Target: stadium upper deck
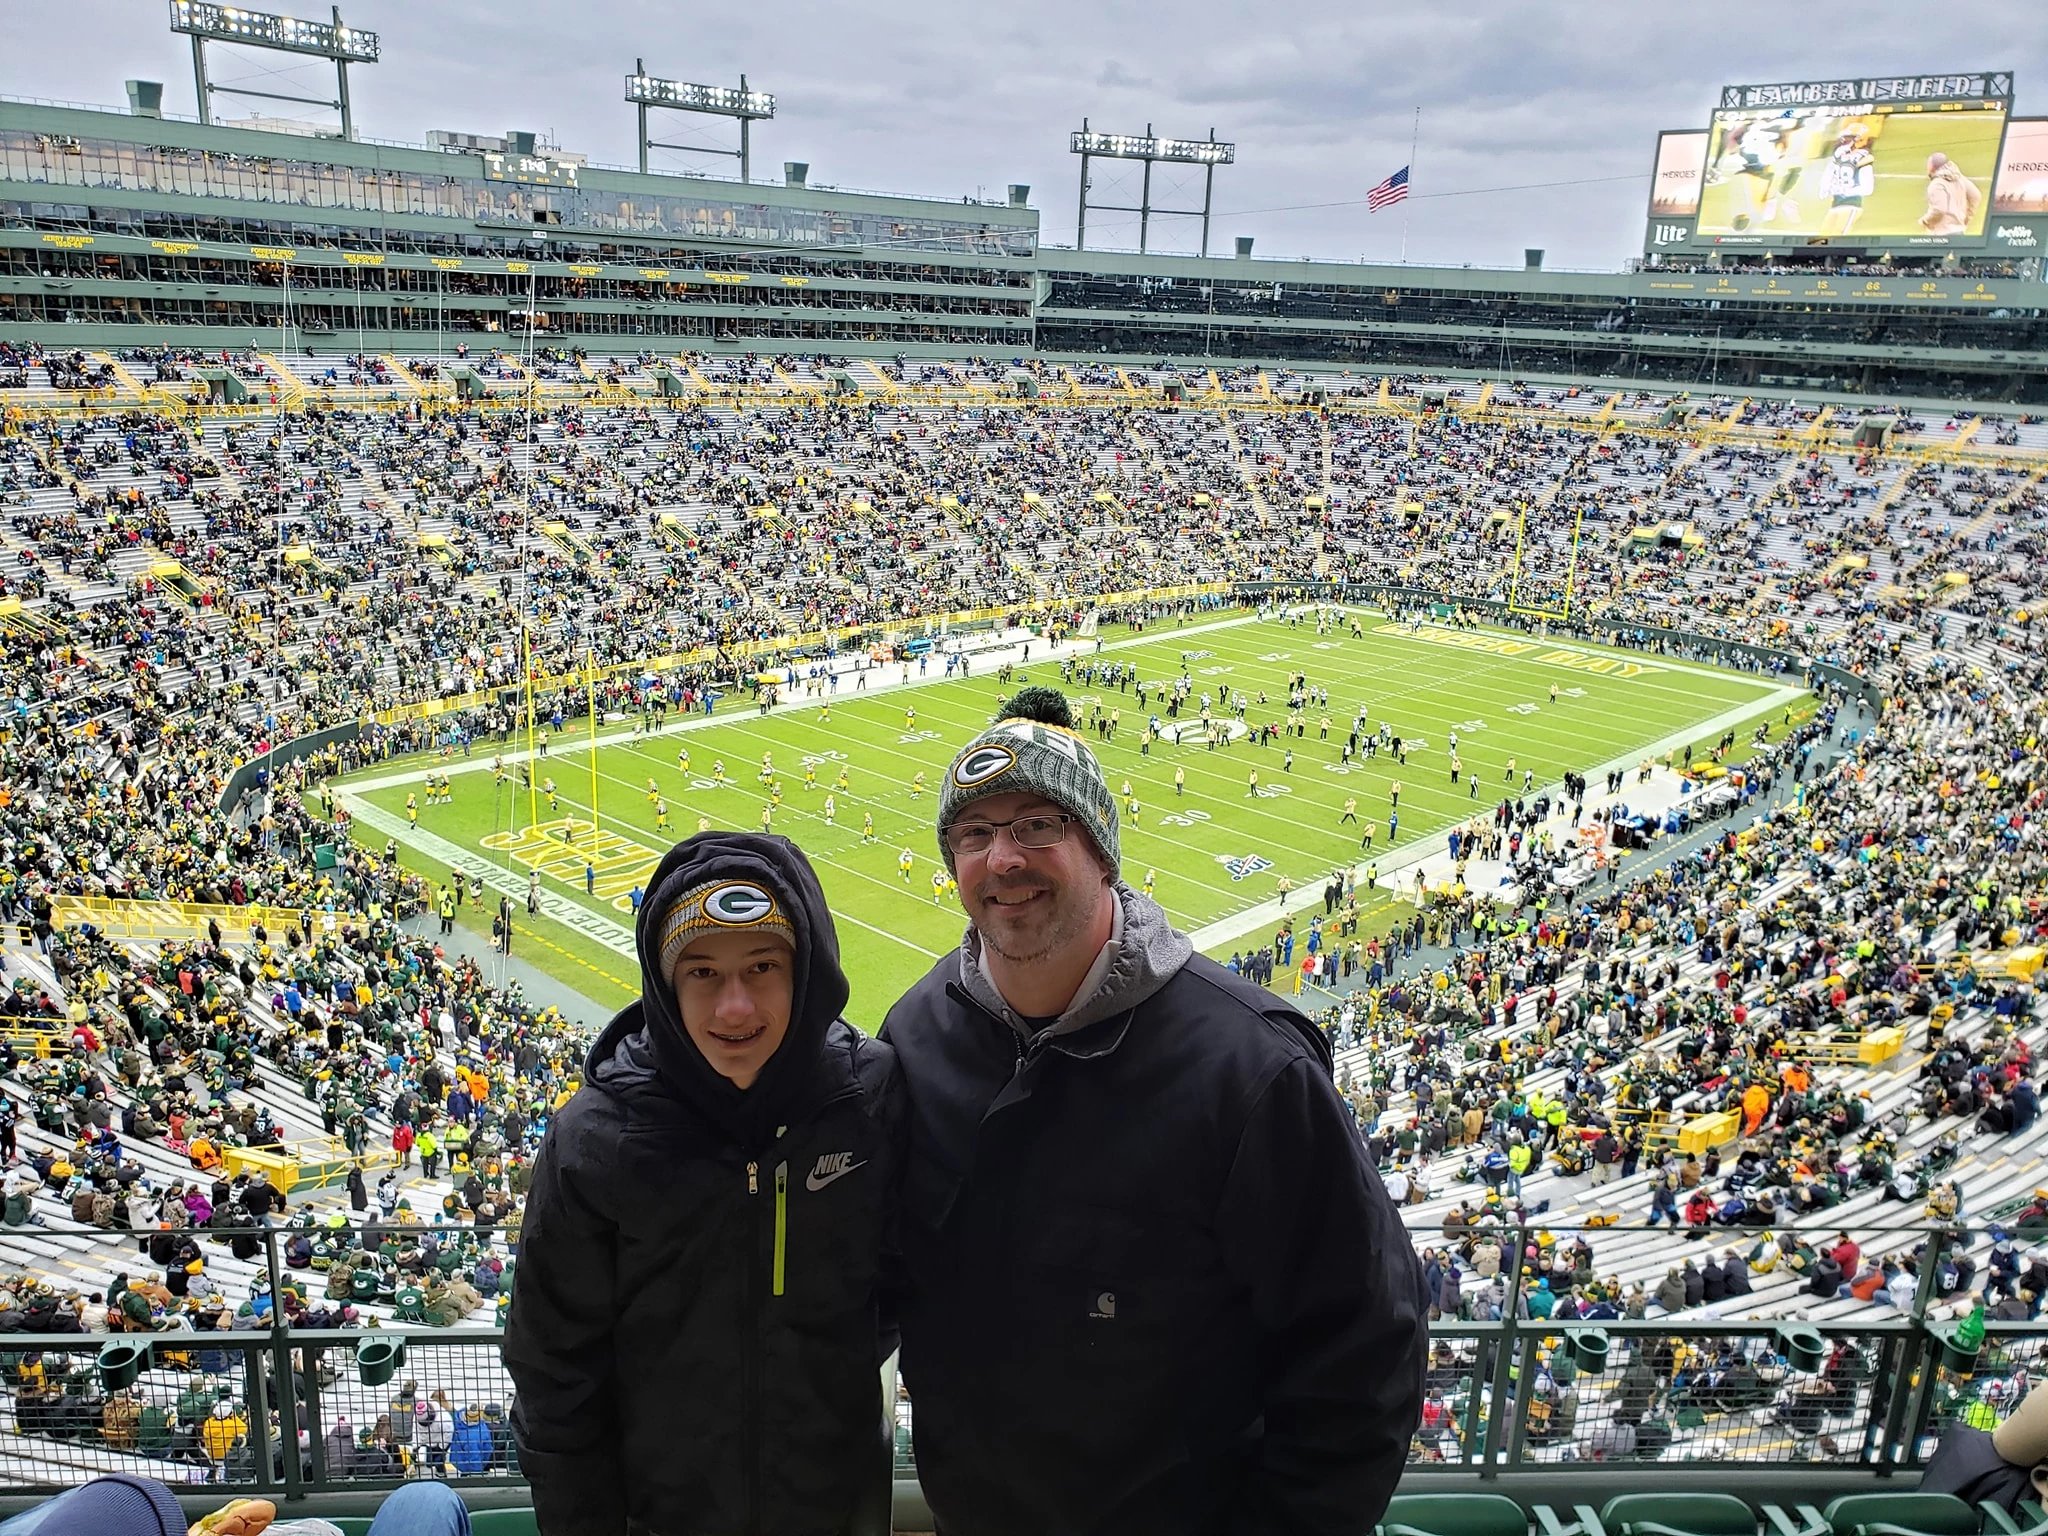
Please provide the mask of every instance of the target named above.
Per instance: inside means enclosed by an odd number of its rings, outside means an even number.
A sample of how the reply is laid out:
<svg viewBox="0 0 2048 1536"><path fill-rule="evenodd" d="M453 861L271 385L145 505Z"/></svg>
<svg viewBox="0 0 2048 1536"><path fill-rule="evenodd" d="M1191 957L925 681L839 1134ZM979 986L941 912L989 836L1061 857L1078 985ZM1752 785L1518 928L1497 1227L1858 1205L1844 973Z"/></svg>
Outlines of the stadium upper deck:
<svg viewBox="0 0 2048 1536"><path fill-rule="evenodd" d="M1435 369L2020 402L2048 399L2048 298L2034 258L1826 268L1789 265L1590 274L1078 252L1041 246L1036 211L1020 203L955 202L573 166L509 180L503 159L69 107L0 102L0 338L84 347L271 345L283 327L285 348L415 354L534 331L542 343L607 354L655 348L883 355L1082 355L1316 360L1367 369Z"/></svg>

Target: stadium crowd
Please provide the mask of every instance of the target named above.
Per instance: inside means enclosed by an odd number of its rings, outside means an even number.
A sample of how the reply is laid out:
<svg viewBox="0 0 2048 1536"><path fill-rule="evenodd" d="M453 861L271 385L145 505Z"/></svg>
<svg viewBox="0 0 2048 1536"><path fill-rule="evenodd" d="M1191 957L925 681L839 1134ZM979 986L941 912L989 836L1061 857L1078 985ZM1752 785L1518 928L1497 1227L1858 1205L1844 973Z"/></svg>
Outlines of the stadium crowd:
<svg viewBox="0 0 2048 1536"><path fill-rule="evenodd" d="M1319 1017L1392 1194L1413 1207L1436 1312L1497 1318L1520 1265L1525 1316L1647 1316L1801 1290L1828 1305L1900 1306L1925 1274L1943 1302L2033 1318L2048 1295L2048 1193L1998 1190L1997 1214L1966 1209L1971 1140L2035 1130L2041 1017L2027 974L2002 962L2040 939L2043 657L2031 610L2043 583L2038 472L1957 456L1888 457L1808 436L1818 413L1747 407L1760 438L1654 429L1659 400L1617 397L1613 419L1574 416L1561 391L1502 390L1520 411L1244 412L1049 405L1030 411L964 395L956 400L797 400L304 415L197 427L145 410L95 422L30 421L0 440L9 593L31 599L0 630L0 682L13 703L0 771L0 919L15 928L0 1126L8 1235L127 1234L89 1252L90 1278L29 1262L0 1285L0 1330L198 1332L265 1326L273 1306L310 1325L479 1317L508 1290L530 1154L580 1068L584 1024L488 984L476 963L407 928L428 893L394 856L341 835L313 790L324 776L394 754L502 737L525 641L541 674L704 649L701 663L666 674L667 704L690 708L746 640L976 607L1075 616L1097 596L1200 580L1331 593L1352 582L1476 604L1448 622L1528 622L1477 603L1577 593L1622 642L1708 657L1700 639L1797 649L1860 679L1884 711L1834 689L1821 716L1753 758L1744 809L1643 873L1514 908L1470 895L1331 947ZM508 1464L488 1407L412 1397L419 1433L388 1415L327 1453L328 1465ZM64 896L118 896L266 909L203 940L142 942L57 918ZM195 1402L151 1448L225 1478L250 1454L247 1426ZM239 1154L328 1136L350 1171L336 1191L287 1199ZM481 690L489 701L266 765L271 747L394 705ZM1935 1239L1855 1242L1843 1207L1881 1229L1883 1201L1949 1226ZM1913 1075L1866 1071L1856 1053L1891 1030L1927 1058ZM16 1403L80 1414L86 1383L17 1377ZM287 1283L275 1296L248 1227L280 1225ZM1732 1135L1691 1157L1676 1128L1732 1114ZM1536 810L1473 827L1481 841L1539 832ZM1342 929L1355 871L1334 877L1322 917ZM645 702L631 672L606 679L606 703ZM1609 1222L1670 1227L1650 1240L1596 1237ZM541 704L556 729L582 705L574 688ZM1293 988L1284 938L1258 961ZM1578 1234L1515 1244L1547 1223Z"/></svg>

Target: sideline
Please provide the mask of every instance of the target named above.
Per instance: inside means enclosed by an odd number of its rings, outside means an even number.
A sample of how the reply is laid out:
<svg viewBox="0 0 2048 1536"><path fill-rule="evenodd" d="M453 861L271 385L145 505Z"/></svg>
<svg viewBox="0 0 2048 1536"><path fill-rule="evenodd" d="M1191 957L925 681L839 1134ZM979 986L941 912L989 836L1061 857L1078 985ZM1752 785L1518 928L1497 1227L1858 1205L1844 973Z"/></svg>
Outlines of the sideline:
<svg viewBox="0 0 2048 1536"><path fill-rule="evenodd" d="M502 756L507 765L540 759L538 751L524 748L423 764L413 768L365 778L351 778L336 787L336 797L422 783L429 775L458 777L490 770L492 757ZM814 707L818 699L790 700L763 716L751 708L720 715L695 714L666 724L658 732L637 734L629 728L600 731L595 742L600 749L616 745L651 742L744 720L778 719L794 708ZM826 694L825 702L848 703L897 691L988 678L1007 660L1022 666L1023 643L974 653L977 662L987 661L986 671L969 676L915 675L908 681L886 681L861 690ZM1172 630L1172 636L1192 636L1259 622L1256 612ZM1046 649L1045 660L1054 662L1066 659L1086 660L1098 653L1092 643L1071 641ZM589 751L590 735L565 732L549 744L561 757ZM1101 654L1163 642L1166 633L1152 632L1104 644ZM851 666L834 669L841 678L855 675ZM868 669L871 674L901 663Z"/></svg>
<svg viewBox="0 0 2048 1536"><path fill-rule="evenodd" d="M1634 770L1644 757L1654 757L1720 733L1808 695L1806 686L1785 685L1754 701L1744 703L1586 770L1588 779L1596 779L1613 770ZM1274 926L1286 915L1278 894L1203 927L1191 935L1197 950L1207 953L1257 930ZM1418 833L1408 846L1364 863L1377 863L1380 873L1378 887L1396 895L1405 894L1396 876L1433 861L1448 866L1449 852L1439 835ZM1611 799L1647 805L1661 792L1664 806L1679 800L1674 788L1653 778L1649 786L1625 786L1621 796L1588 796L1589 806ZM1313 906L1314 891L1297 887L1296 917ZM1538 786L1531 795L1549 794L1555 802L1562 798L1562 780ZM1555 813L1538 830L1562 825L1563 817Z"/></svg>
<svg viewBox="0 0 2048 1536"><path fill-rule="evenodd" d="M596 1029L617 1007L607 1009L579 988L537 965L527 954L505 955L494 947L489 938L457 922L449 934L440 934L437 913L427 909L400 923L400 928L422 943L439 946L448 956L472 958L496 986L517 981L527 1002L557 1007L572 1024ZM536 943L563 955L620 988L630 990L622 979L610 975L531 931L519 931L514 938L516 948ZM597 1022L592 1024L585 1014L595 1015Z"/></svg>

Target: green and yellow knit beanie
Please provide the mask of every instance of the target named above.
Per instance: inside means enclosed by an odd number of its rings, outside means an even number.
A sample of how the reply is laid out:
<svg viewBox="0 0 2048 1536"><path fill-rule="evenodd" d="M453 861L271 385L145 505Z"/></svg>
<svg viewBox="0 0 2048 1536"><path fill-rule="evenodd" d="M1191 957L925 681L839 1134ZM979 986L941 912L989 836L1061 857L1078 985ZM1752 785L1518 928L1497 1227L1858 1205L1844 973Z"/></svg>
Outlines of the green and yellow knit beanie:
<svg viewBox="0 0 2048 1536"><path fill-rule="evenodd" d="M1023 687L1000 707L997 720L970 742L949 765L939 798L937 823L941 856L950 872L957 862L942 833L971 802L989 796L1013 793L1037 794L1077 817L1114 873L1120 866L1120 832L1117 806L1101 766L1075 722L1065 694L1048 686Z"/></svg>
<svg viewBox="0 0 2048 1536"><path fill-rule="evenodd" d="M772 932L795 948L796 940L793 924L775 894L762 884L750 880L726 878L707 881L679 894L662 916L659 932L659 954L663 975L672 974L684 948L698 933L742 928Z"/></svg>

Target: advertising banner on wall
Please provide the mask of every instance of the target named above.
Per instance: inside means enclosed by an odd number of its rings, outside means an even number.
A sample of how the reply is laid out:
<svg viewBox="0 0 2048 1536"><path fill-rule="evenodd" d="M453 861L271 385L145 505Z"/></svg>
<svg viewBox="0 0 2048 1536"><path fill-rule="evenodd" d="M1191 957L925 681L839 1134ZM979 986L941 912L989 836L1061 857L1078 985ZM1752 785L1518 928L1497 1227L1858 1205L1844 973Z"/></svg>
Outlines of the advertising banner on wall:
<svg viewBox="0 0 2048 1536"><path fill-rule="evenodd" d="M2048 216L2048 119L2013 119L2009 123L1992 197L1992 214Z"/></svg>
<svg viewBox="0 0 2048 1536"><path fill-rule="evenodd" d="M1698 213L1710 133L1705 130L1678 130L1659 133L1649 213L1653 219L1688 218Z"/></svg>

